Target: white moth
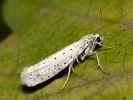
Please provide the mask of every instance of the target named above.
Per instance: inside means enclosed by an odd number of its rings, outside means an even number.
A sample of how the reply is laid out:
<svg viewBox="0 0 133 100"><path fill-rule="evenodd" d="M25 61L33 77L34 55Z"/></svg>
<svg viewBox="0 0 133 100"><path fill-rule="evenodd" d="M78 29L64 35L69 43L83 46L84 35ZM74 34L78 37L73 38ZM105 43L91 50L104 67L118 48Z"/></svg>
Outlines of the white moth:
<svg viewBox="0 0 133 100"><path fill-rule="evenodd" d="M73 65L76 60L79 64L80 63L78 59L83 60L87 57L93 54L96 54L98 65L98 67L105 73L109 73L105 71L104 71L100 64L98 56L96 51L94 51L94 50L97 44L98 45L103 46L107 48L111 48L114 46L110 47L107 47L101 44L103 40L101 36L101 34L90 34L85 36L79 40L62 49L54 54L50 56L38 63L29 67L25 67L22 71L21 74L21 78L22 84L28 86L28 87L32 87L37 85L41 83L46 81L54 76L60 72L67 67L69 68L68 73L67 79L65 83L64 84L61 89L63 89L67 82L68 82L71 70L73 70ZM102 22L102 11L101 13L101 24ZM100 28L101 29L101 25ZM101 30L99 31L101 32ZM100 10L101 12L101 9Z"/></svg>

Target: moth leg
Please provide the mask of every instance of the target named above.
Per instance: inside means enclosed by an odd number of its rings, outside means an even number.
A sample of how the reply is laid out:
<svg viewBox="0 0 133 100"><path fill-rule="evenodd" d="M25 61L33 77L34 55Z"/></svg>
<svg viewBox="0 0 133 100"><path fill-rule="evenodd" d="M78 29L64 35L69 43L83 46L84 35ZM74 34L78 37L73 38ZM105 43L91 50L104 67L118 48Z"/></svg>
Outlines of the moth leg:
<svg viewBox="0 0 133 100"><path fill-rule="evenodd" d="M87 47L84 52L82 52L81 56L80 54L80 59L83 60L84 60L89 51L89 47Z"/></svg>
<svg viewBox="0 0 133 100"><path fill-rule="evenodd" d="M101 67L98 55L96 51L94 51L87 55L88 56L89 56L93 54L96 54L98 65L98 69L99 67L102 71L103 72L107 74L111 74L108 72L107 72Z"/></svg>
<svg viewBox="0 0 133 100"><path fill-rule="evenodd" d="M76 60L79 64L80 62L77 57Z"/></svg>
<svg viewBox="0 0 133 100"><path fill-rule="evenodd" d="M63 89L67 83L69 79L71 70L72 68L73 70L72 66L73 68L73 63L75 62L72 62L69 66L68 74L67 79L61 89Z"/></svg>
<svg viewBox="0 0 133 100"><path fill-rule="evenodd" d="M85 58L85 52L84 52L80 55L80 59L83 61Z"/></svg>
<svg viewBox="0 0 133 100"><path fill-rule="evenodd" d="M71 68L74 73L74 71L73 66L72 68Z"/></svg>
<svg viewBox="0 0 133 100"><path fill-rule="evenodd" d="M105 46L102 44L97 42L95 43L106 48L113 48L115 46L109 47Z"/></svg>
<svg viewBox="0 0 133 100"><path fill-rule="evenodd" d="M79 58L74 59L79 63L81 62L77 59ZM74 73L74 71L73 66L71 69L73 70Z"/></svg>

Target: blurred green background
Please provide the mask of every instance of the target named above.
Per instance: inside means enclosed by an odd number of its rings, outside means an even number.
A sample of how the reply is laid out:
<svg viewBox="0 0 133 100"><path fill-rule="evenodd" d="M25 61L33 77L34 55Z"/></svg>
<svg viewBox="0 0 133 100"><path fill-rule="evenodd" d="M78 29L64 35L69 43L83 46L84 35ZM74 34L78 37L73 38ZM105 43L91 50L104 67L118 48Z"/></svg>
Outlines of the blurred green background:
<svg viewBox="0 0 133 100"><path fill-rule="evenodd" d="M67 100L132 100L133 96L133 54L133 4L132 0L67 0L1 0L0 3L0 92L1 100ZM21 84L20 75L23 68L28 65L32 65L40 61L49 56L57 51L81 38L86 35L91 34L95 34L100 32L100 8L102 8L103 18L102 30L102 34L104 38L103 44L107 46L115 46L111 49L107 49L103 47L96 49L102 66L106 70L112 74L109 75L102 73L100 69L97 69L97 64L96 57L94 54L79 64L75 63L74 68L74 72L72 72L69 80L67 84L63 90L60 90L65 81L67 77L68 67L63 71L51 79L35 87L30 88L26 87Z"/></svg>

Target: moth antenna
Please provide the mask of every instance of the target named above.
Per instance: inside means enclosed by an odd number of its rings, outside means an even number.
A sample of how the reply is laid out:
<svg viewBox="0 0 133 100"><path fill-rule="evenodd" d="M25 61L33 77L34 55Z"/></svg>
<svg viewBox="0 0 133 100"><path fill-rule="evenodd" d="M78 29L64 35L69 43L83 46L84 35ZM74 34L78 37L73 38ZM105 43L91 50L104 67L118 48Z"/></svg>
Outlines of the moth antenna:
<svg viewBox="0 0 133 100"><path fill-rule="evenodd" d="M101 20L100 29L100 35L101 37L102 29L101 31L102 25L102 11L100 7Z"/></svg>

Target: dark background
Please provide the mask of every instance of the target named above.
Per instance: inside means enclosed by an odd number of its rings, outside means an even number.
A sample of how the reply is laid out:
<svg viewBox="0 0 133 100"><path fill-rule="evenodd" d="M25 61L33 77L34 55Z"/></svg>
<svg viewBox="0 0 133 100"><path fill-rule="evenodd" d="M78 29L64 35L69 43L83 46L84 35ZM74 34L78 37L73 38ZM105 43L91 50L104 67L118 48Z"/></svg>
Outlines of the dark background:
<svg viewBox="0 0 133 100"><path fill-rule="evenodd" d="M11 34L11 30L9 28L4 22L4 20L2 18L2 5L4 1L5 0L0 0L0 42L1 42L5 39L6 39L7 36Z"/></svg>

